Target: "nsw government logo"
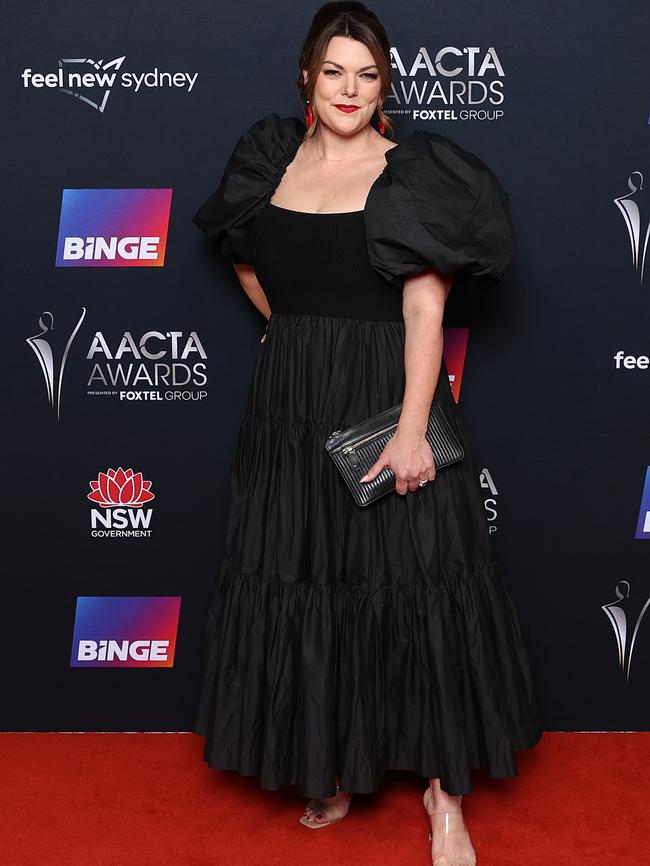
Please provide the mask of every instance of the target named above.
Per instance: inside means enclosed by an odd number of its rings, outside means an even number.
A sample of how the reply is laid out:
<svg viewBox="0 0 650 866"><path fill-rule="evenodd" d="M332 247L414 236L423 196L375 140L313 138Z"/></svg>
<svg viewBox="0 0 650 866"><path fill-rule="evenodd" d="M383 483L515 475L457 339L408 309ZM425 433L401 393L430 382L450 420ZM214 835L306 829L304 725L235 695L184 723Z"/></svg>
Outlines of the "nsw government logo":
<svg viewBox="0 0 650 866"><path fill-rule="evenodd" d="M160 267L164 266L172 190L167 188L154 189L63 189L55 267Z"/></svg>
<svg viewBox="0 0 650 866"><path fill-rule="evenodd" d="M181 598L177 596L149 597L77 597L70 667L173 667Z"/></svg>
<svg viewBox="0 0 650 866"><path fill-rule="evenodd" d="M151 536L150 527L153 509L143 507L156 497L151 491L152 482L143 479L142 471L135 473L132 468L124 469L120 466L117 470L110 468L105 472L100 472L97 478L90 481L91 492L86 497L98 507L91 508L91 537L134 537L147 538Z"/></svg>

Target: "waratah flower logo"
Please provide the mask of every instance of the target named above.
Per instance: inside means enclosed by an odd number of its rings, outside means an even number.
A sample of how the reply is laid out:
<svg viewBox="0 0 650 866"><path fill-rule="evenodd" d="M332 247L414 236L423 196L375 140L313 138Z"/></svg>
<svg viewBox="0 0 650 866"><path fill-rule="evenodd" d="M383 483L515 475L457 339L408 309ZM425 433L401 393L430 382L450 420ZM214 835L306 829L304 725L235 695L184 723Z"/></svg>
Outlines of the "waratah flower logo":
<svg viewBox="0 0 650 866"><path fill-rule="evenodd" d="M152 482L143 480L143 476L141 472L136 473L130 468L125 471L121 466L116 470L110 469L106 472L100 472L97 479L89 482L92 492L87 494L87 498L104 508L119 506L125 506L139 508L156 497L150 490Z"/></svg>

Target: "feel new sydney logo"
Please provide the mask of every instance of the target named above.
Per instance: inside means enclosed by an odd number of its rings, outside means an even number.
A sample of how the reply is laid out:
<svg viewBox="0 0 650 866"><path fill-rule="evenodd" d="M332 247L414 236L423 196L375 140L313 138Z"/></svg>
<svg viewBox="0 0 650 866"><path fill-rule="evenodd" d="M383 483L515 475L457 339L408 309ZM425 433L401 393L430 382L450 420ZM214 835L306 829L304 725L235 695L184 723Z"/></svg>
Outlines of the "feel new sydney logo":
<svg viewBox="0 0 650 866"><path fill-rule="evenodd" d="M115 90L128 91L137 94L153 89L165 88L189 94L193 89L198 78L198 72L180 71L166 71L157 67L144 71L130 71L126 69L126 56L121 56L108 61L86 57L76 58L64 58L57 61L57 68L46 71L38 71L28 66L20 73L24 89L31 89L56 91L71 96L81 103L103 114L106 109L111 95Z"/></svg>

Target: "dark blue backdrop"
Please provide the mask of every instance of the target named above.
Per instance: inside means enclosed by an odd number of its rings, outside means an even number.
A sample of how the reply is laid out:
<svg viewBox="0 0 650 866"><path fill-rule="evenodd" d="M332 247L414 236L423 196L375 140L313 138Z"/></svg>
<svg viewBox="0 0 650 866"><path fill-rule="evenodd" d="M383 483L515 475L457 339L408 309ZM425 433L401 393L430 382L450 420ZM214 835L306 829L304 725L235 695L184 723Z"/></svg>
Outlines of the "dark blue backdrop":
<svg viewBox="0 0 650 866"><path fill-rule="evenodd" d="M240 412L265 322L249 303L228 265L220 260L191 223L192 214L218 182L227 157L244 128L266 113L301 114L294 84L298 51L317 4L135 1L125 6L77 2L25 3L6 11L3 32L3 214L4 486L3 671L8 680L0 723L5 730L189 730L196 706L206 613L222 550L231 455ZM494 548L521 614L547 730L645 730L649 716L650 618L638 620L650 593L648 537L635 538L648 463L648 369L614 364L617 350L636 356L649 353L650 278L634 264L631 237L642 255L650 204L635 172L650 173L648 5L638 0L624 4L500 2L430 2L373 3L396 49L395 93L385 104L397 123L397 139L416 126L446 133L489 163L509 193L517 230L517 255L506 281L478 299L452 294L445 325L470 329L460 398L479 468L486 469L497 491L486 488ZM54 267L63 189L173 189L164 267ZM82 670L69 666L77 596L181 596L174 665L164 668ZM201 400L146 402L88 395L89 347L98 330L114 349L126 330L137 340L151 330L198 334L206 354L207 386ZM150 538L96 538L90 532L89 482L111 466L141 470L156 494ZM155 77L83 98L35 82L23 73L57 73L61 59L109 61L124 57L120 71L187 73L170 86ZM60 349L85 307L85 318L67 356L59 421L48 405L43 373L27 341L45 310L56 316L51 341ZM444 119L414 119L413 110L433 107L455 111ZM422 48L432 62L409 75ZM601 607L625 596L611 621ZM614 200L629 193L628 222ZM614 620L622 646L624 671L619 661ZM468 106L486 115L465 120ZM471 81L474 106L462 97Z"/></svg>

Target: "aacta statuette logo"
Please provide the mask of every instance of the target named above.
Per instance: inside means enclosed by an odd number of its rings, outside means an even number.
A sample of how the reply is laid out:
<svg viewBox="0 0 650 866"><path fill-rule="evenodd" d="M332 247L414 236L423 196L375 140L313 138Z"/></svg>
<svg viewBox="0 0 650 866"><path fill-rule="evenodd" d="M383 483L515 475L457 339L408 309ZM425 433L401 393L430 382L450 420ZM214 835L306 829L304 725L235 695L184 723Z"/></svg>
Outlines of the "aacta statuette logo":
<svg viewBox="0 0 650 866"><path fill-rule="evenodd" d="M639 275L639 280L643 283L646 258L650 236L650 207L648 207L645 192L643 188L643 176L641 172L635 171L629 175L627 182L630 192L613 200L621 212L627 229L631 247L632 262Z"/></svg>
<svg viewBox="0 0 650 866"><path fill-rule="evenodd" d="M105 472L100 472L96 480L90 480L91 493L87 493L87 498L100 507L91 509L91 537L151 537L151 527L152 509L142 507L156 497L151 491L152 482L143 479L142 471L135 473L132 468L124 469L120 466L117 470L110 468Z"/></svg>
<svg viewBox="0 0 650 866"><path fill-rule="evenodd" d="M55 318L53 312L45 311L40 315L38 323L41 330L36 334L25 339L35 353L44 376L48 400L50 405L55 412L58 422L61 412L61 397L63 377L66 362L72 343L85 317L86 309L83 306L81 315L69 334L61 355L58 357L58 348L55 331Z"/></svg>
<svg viewBox="0 0 650 866"><path fill-rule="evenodd" d="M650 595L646 600L637 615L635 608L634 599L630 600L630 583L626 580L620 580L616 586L615 591L618 600L603 605L602 609L608 617L614 630L617 646L620 669L626 674L626 682L629 682L631 661L635 642L643 618L650 604Z"/></svg>
<svg viewBox="0 0 650 866"><path fill-rule="evenodd" d="M179 72L164 72L156 67L148 72L136 72L120 71L127 57L123 56L108 61L87 58L67 58L59 60L57 71L37 72L30 68L24 69L21 75L24 88L55 89L76 99L101 113L105 111L111 91L115 88L121 88L138 93L142 90L156 88L173 88L191 92L199 73Z"/></svg>
<svg viewBox="0 0 650 866"><path fill-rule="evenodd" d="M489 534L493 534L497 532L498 528L494 523L498 515L497 508L497 501L495 497L499 494L490 472L485 466L479 474L479 483L481 488L489 491L492 495L484 499L484 505L488 527Z"/></svg>

